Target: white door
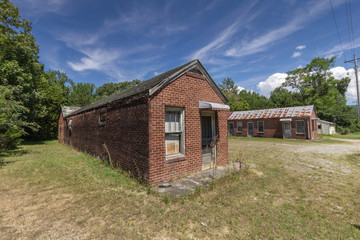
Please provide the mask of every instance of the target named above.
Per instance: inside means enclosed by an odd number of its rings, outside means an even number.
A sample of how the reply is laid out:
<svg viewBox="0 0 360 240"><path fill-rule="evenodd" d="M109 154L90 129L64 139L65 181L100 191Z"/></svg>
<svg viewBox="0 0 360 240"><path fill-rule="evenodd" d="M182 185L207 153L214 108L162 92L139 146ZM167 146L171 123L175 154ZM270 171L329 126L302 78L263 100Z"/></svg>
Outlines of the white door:
<svg viewBox="0 0 360 240"><path fill-rule="evenodd" d="M283 138L290 138L290 139L292 138L291 129L291 122L283 122Z"/></svg>

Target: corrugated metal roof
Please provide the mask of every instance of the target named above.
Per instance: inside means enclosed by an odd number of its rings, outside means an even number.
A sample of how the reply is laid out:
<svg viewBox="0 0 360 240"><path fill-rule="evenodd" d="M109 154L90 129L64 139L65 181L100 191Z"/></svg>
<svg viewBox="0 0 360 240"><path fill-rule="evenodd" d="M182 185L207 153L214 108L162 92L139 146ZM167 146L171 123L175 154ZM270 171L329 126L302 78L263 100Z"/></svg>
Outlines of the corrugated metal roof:
<svg viewBox="0 0 360 240"><path fill-rule="evenodd" d="M82 107L70 106L62 106L61 108L63 116L64 117L65 117L72 113L73 112L74 112L80 109Z"/></svg>
<svg viewBox="0 0 360 240"><path fill-rule="evenodd" d="M234 112L229 116L228 120L254 119L259 119L280 118L305 117L310 117L314 109L314 108L313 104L309 106L300 106L294 107L278 108L268 109L258 110L240 111Z"/></svg>

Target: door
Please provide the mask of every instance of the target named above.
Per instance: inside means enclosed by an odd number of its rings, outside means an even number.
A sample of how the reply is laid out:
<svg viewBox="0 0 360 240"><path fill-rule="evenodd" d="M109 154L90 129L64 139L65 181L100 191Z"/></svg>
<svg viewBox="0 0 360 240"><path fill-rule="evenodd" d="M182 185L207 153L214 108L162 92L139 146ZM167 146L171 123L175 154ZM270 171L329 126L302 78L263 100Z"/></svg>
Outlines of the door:
<svg viewBox="0 0 360 240"><path fill-rule="evenodd" d="M204 170L210 168L212 164L215 160L216 149L215 132L215 114L212 112L206 112L201 114L201 122L202 150L202 170Z"/></svg>
<svg viewBox="0 0 360 240"><path fill-rule="evenodd" d="M248 129L247 133L248 131L247 136L249 137L253 137L254 135L254 123L252 122L248 122L247 125L247 129Z"/></svg>
<svg viewBox="0 0 360 240"><path fill-rule="evenodd" d="M292 138L291 129L291 122L283 122L283 138L290 138L290 139Z"/></svg>
<svg viewBox="0 0 360 240"><path fill-rule="evenodd" d="M234 123L230 122L228 126L229 136L234 136Z"/></svg>

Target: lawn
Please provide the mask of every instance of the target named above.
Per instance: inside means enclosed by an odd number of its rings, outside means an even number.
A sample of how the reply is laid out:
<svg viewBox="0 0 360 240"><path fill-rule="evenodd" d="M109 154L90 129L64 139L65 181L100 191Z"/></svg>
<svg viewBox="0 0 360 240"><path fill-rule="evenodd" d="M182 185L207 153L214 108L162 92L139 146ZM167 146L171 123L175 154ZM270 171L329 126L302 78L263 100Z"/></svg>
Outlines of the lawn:
<svg viewBox="0 0 360 240"><path fill-rule="evenodd" d="M347 139L360 139L360 133L354 133L342 135L337 133L336 134L328 135L319 135L319 137L324 138L330 138Z"/></svg>
<svg viewBox="0 0 360 240"><path fill-rule="evenodd" d="M250 168L240 173L215 182L210 190L205 190L191 197L168 201L154 193L149 187L142 186L121 171L112 169L98 160L53 141L27 143L18 150L2 156L4 163L0 168L0 239L155 239L280 239L360 239L360 149L358 143L314 142L307 141L229 138L229 155L232 160L240 160L247 163Z"/></svg>

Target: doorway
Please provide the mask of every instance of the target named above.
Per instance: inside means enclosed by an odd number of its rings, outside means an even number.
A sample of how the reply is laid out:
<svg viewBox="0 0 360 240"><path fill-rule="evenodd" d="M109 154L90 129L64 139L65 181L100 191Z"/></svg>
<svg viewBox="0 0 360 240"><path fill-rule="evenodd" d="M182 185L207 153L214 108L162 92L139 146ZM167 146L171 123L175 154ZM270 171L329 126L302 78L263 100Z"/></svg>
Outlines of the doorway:
<svg viewBox="0 0 360 240"><path fill-rule="evenodd" d="M202 147L202 170L209 169L214 161L215 161L216 155L216 145L215 134L216 136L215 129L215 112L207 112L203 111L205 112L201 112L201 125Z"/></svg>
<svg viewBox="0 0 360 240"><path fill-rule="evenodd" d="M292 138L291 127L291 122L283 122L283 138L290 139Z"/></svg>
<svg viewBox="0 0 360 240"><path fill-rule="evenodd" d="M229 136L234 136L234 123L230 122L228 126L228 128Z"/></svg>
<svg viewBox="0 0 360 240"><path fill-rule="evenodd" d="M254 123L252 122L248 122L247 125L247 131L248 129L247 134L247 136L250 137L254 137Z"/></svg>

